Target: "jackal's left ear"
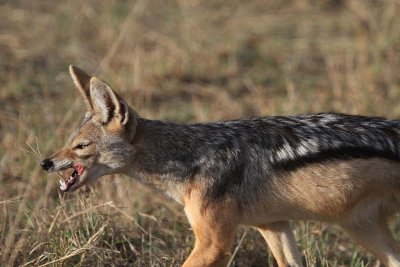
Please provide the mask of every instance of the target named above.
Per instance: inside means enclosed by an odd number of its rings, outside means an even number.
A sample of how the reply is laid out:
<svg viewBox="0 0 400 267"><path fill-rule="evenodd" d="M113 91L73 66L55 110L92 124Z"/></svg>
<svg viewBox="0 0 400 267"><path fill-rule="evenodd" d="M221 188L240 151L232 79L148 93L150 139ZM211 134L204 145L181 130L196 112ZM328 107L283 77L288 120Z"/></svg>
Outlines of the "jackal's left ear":
<svg viewBox="0 0 400 267"><path fill-rule="evenodd" d="M88 111L92 111L93 110L93 106L91 102L90 95L90 82L91 76L89 75L81 69L75 66L71 65L69 67L69 71L72 78L76 86L81 94L84 98Z"/></svg>
<svg viewBox="0 0 400 267"><path fill-rule="evenodd" d="M108 85L97 78L93 76L90 80L90 95L95 115L95 119L102 124L105 124L109 122L113 119L115 119L125 126L128 120L129 111L128 107Z"/></svg>

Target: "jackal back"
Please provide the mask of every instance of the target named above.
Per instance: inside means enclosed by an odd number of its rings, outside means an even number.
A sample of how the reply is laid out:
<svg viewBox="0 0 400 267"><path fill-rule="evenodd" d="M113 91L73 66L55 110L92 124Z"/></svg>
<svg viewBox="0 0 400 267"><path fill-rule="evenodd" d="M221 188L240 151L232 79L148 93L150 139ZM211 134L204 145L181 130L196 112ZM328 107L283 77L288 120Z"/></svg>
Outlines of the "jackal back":
<svg viewBox="0 0 400 267"><path fill-rule="evenodd" d="M146 174L152 174L160 181L148 181L159 185L164 179L167 183L174 182L179 183L200 180L205 184L207 197L214 200L228 196L238 199L240 206L245 206L250 202L262 197L266 189L275 180L282 179L295 172L310 166L328 165L334 162L350 161L356 159L381 159L397 162L400 158L399 144L400 122L383 118L356 116L332 113L321 113L312 115L260 117L231 121L199 124L180 124L139 118L137 129L137 144L144 148L136 155L133 165L135 170L144 176L139 179L146 181ZM320 177L320 184L324 177Z"/></svg>

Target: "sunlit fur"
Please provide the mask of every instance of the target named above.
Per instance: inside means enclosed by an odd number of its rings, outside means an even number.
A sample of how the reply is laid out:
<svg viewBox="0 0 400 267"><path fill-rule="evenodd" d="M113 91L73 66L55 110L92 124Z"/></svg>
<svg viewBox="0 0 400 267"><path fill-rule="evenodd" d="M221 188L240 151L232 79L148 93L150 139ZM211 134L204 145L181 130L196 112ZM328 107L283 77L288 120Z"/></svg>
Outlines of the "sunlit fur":
<svg viewBox="0 0 400 267"><path fill-rule="evenodd" d="M266 240L280 266L303 266L288 221L293 220L317 220L338 223L357 241L389 267L400 266L400 249L387 227L387 219L399 210L400 197L400 121L378 118L329 113L293 116L258 117L225 122L186 124L143 119L119 97L107 84L75 67L71 67L70 72L87 105L88 110L83 121L71 136L68 146L49 157L54 163L53 172L80 163L87 170L77 183L72 186L70 192L106 174L121 173L128 175L147 185L160 189L184 205L187 216L196 236L195 248L183 266L225 266L229 260L236 229L241 225L248 225L258 229ZM75 149L78 144L86 145L81 149Z"/></svg>

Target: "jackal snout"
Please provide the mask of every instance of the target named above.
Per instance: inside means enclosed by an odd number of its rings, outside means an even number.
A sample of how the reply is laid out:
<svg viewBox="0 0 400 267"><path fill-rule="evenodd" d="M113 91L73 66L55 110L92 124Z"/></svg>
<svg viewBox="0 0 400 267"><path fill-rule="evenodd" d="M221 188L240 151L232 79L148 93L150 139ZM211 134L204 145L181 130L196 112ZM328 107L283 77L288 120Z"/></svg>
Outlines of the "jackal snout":
<svg viewBox="0 0 400 267"><path fill-rule="evenodd" d="M45 159L41 161L40 164L43 170L47 171L48 172L49 172L51 168L52 168L54 164L52 160L48 159Z"/></svg>
<svg viewBox="0 0 400 267"><path fill-rule="evenodd" d="M70 168L74 165L73 164L72 160L65 158L51 157L51 156L48 158L46 158L41 161L40 164L43 170L48 171L46 172L60 171L65 169Z"/></svg>

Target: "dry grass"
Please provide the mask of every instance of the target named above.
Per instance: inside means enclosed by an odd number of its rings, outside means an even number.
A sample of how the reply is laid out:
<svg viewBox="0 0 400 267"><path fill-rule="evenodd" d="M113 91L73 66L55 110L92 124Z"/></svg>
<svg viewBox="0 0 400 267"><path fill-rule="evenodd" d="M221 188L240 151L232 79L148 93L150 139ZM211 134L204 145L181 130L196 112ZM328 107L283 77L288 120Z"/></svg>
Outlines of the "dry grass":
<svg viewBox="0 0 400 267"><path fill-rule="evenodd" d="M0 6L1 21L0 28L0 137L0 266L179 266L189 253L194 241L181 207L159 193L143 187L130 178L116 176L104 178L92 188L64 197L57 195L57 179L42 172L37 164L40 158L61 145L83 115L82 103L67 74L67 64L75 64L104 78L116 89L145 117L183 121L221 120L263 114L287 114L324 111L335 111L400 117L400 31L399 2L395 0L373 1L353 1L327 0L318 2L306 0L296 1L200 1L196 0L162 1L4 1ZM357 247L338 229L323 224L295 223L295 230L306 266L374 266L376 260ZM244 229L237 237L237 253L232 266L264 266L273 262L259 234L247 228L245 238L240 242ZM393 226L399 233L400 220Z"/></svg>

